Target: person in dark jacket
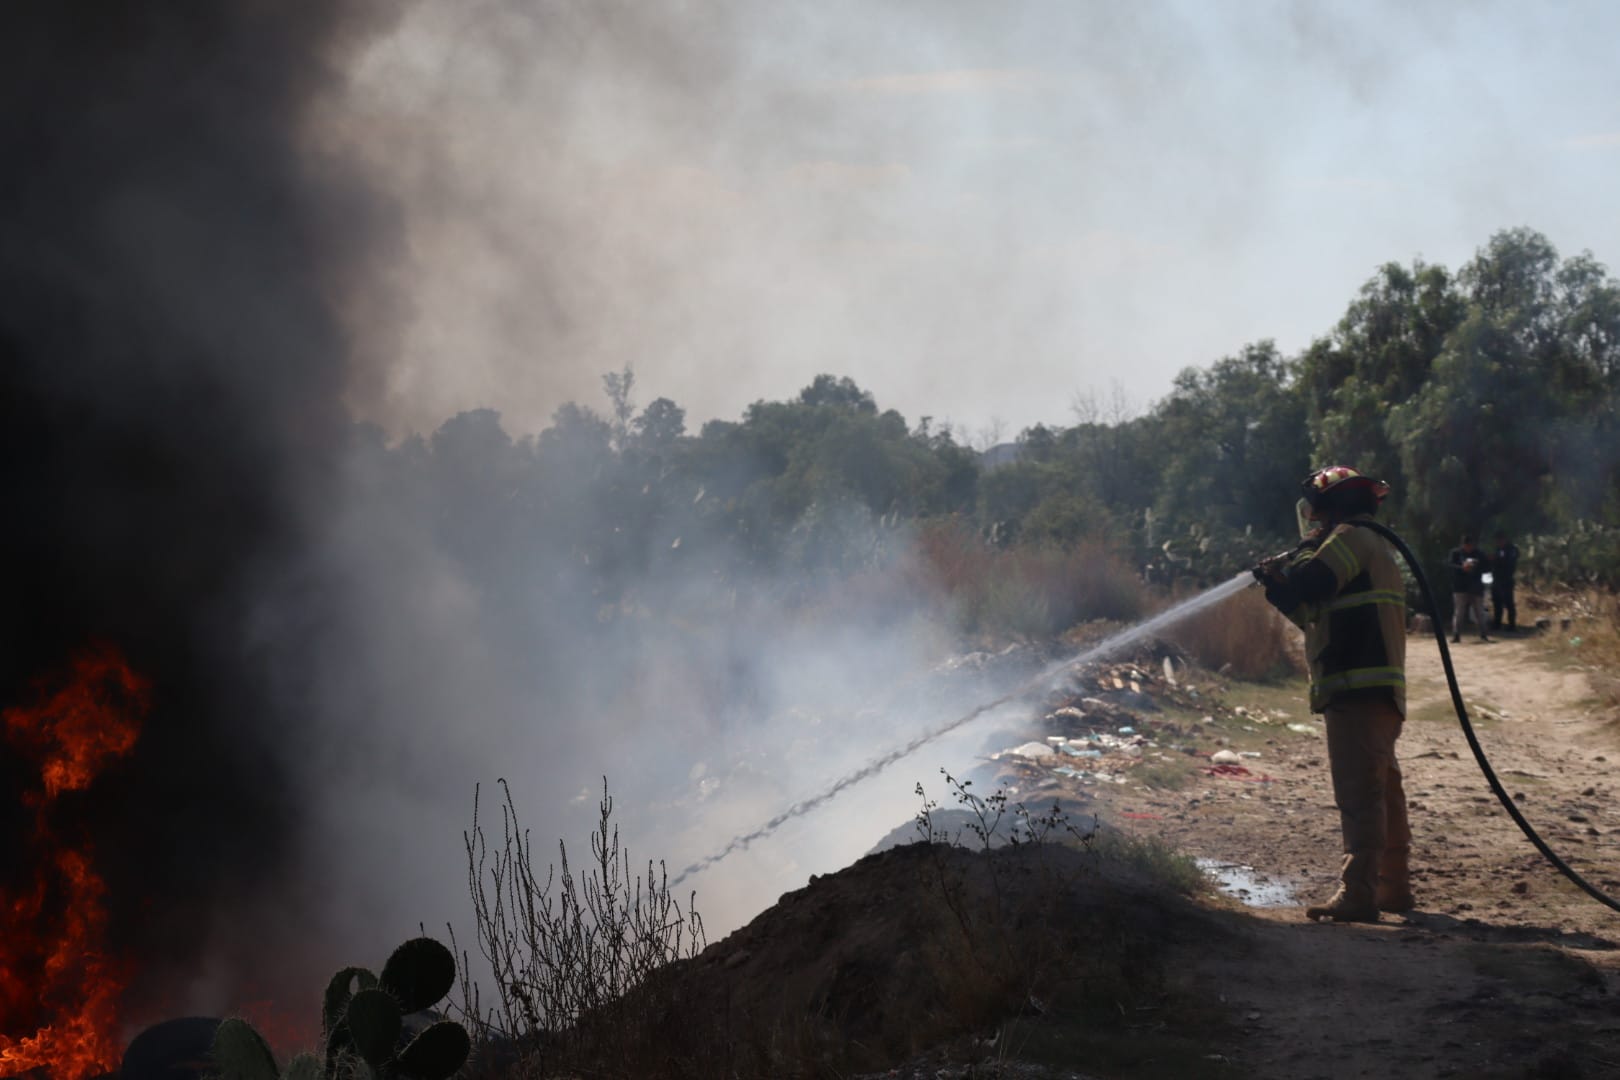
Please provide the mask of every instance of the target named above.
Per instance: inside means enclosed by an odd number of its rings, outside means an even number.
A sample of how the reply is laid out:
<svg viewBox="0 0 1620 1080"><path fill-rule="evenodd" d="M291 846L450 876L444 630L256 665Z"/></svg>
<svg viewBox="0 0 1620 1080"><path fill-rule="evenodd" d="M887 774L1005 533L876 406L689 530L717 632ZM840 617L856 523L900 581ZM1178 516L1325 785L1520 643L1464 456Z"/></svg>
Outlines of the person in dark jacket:
<svg viewBox="0 0 1620 1080"><path fill-rule="evenodd" d="M1488 641L1484 596L1485 590L1483 576L1490 566L1488 556L1475 546L1475 538L1471 535L1463 535L1459 547L1452 549L1447 559L1451 568L1454 609L1453 642L1459 642L1465 616L1473 619L1482 641Z"/></svg>
<svg viewBox="0 0 1620 1080"><path fill-rule="evenodd" d="M1506 628L1511 631L1516 631L1516 604L1514 598L1514 577L1519 556L1519 551L1502 531L1495 535L1495 549L1491 557L1491 569L1492 629L1500 631L1504 625L1504 613Z"/></svg>
<svg viewBox="0 0 1620 1080"><path fill-rule="evenodd" d="M1406 912L1415 906L1409 882L1410 833L1405 796L1395 748L1405 718L1405 588L1390 544L1363 523L1371 520L1389 487L1348 467L1334 466L1315 472L1302 483L1302 544L1294 552L1266 561L1254 569L1269 602L1305 631L1310 671L1310 708L1324 715L1332 786L1340 817L1343 851L1339 888L1328 902L1306 908L1311 920L1377 922L1380 912Z"/></svg>

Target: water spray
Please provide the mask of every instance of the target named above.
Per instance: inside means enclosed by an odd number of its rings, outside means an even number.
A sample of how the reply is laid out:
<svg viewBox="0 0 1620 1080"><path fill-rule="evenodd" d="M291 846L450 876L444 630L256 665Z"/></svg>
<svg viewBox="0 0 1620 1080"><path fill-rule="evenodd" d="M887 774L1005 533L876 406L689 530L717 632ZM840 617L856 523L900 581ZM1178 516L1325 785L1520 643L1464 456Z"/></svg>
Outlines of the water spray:
<svg viewBox="0 0 1620 1080"><path fill-rule="evenodd" d="M1104 658L1138 642L1187 617L1208 608L1254 584L1248 570L1230 579L1048 667L1005 693L944 724L924 732L904 744L868 761L860 768L840 778L819 793L794 803L755 829L732 838L723 848L683 868L671 884L678 885L690 876L712 866L734 852L748 848L754 842L768 836L790 820L802 816L835 798L840 792L876 774L925 745L1038 688L1044 688L1069 670Z"/></svg>

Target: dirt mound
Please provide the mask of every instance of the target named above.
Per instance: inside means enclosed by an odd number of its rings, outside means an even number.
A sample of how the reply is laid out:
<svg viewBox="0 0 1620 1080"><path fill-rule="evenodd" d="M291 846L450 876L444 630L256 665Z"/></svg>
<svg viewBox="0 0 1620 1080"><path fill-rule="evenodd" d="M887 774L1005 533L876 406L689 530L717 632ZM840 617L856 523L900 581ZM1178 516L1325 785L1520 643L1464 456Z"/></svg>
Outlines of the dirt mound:
<svg viewBox="0 0 1620 1080"><path fill-rule="evenodd" d="M838 873L813 880L672 974L689 1014L713 1017L734 1038L728 1069L748 1076L886 1068L944 1046L958 1057L987 1052L1008 1022L1062 1016L1062 1026L1116 1023L1120 1009L1153 1008L1178 992L1164 959L1169 950L1196 941L1233 940L1228 918L1175 893L1126 860L1100 851L1051 843L974 851L943 844L913 843L870 855ZM1206 1038L1212 1017L1202 1014L1182 1038Z"/></svg>

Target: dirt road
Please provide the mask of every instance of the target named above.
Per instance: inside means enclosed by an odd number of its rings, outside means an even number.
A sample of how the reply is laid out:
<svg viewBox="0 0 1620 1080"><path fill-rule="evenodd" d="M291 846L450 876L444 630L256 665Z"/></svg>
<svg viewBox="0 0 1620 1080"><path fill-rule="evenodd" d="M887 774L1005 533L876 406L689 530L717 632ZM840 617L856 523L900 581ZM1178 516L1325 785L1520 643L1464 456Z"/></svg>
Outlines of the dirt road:
<svg viewBox="0 0 1620 1080"><path fill-rule="evenodd" d="M1612 996L1620 987L1620 916L1565 881L1522 836L1482 779L1452 712L1435 643L1416 636L1410 640L1408 722L1399 746L1414 833L1413 862L1418 911L1371 927L1307 924L1302 906L1332 893L1339 855L1339 834L1319 722L1278 688L1229 686L1227 705L1255 699L1224 741L1260 756L1244 758L1250 781L1196 773L1196 783L1174 791L1133 784L1099 788L1093 805L1102 816L1134 831L1161 835L1185 852L1253 867L1258 878L1296 890L1292 905L1250 909L1254 962L1200 971L1205 984L1248 1021L1244 1039L1230 1050L1247 1075L1286 1077L1424 1076L1620 1076L1620 1015ZM1620 806L1615 805L1615 763L1620 762L1620 726L1602 712L1585 677L1539 638L1453 645L1458 677L1487 755L1528 819L1566 860L1601 889L1620 894Z"/></svg>
<svg viewBox="0 0 1620 1080"><path fill-rule="evenodd" d="M1486 785L1455 718L1433 640L1413 638L1410 644L1408 721L1398 746L1413 827L1413 881L1422 912L1477 917L1498 925L1539 926L1574 932L1620 935L1620 915L1594 902L1562 878L1523 837ZM1575 868L1600 888L1620 891L1620 805L1614 804L1616 763L1620 763L1620 726L1598 712L1584 673L1557 667L1543 641L1522 637L1488 644L1469 640L1452 647L1454 664L1481 744L1505 786L1536 829ZM1189 852L1246 865L1297 888L1302 902L1332 892L1340 847L1322 737L1300 736L1279 719L1321 728L1289 694L1256 687L1250 708L1271 710L1272 726L1247 725L1261 756L1247 761L1252 772L1269 777L1272 783L1243 783L1212 777L1178 791L1153 791L1136 785L1103 794L1116 810L1159 817L1126 819L1123 823L1158 832ZM1241 705L1247 689L1236 683L1226 696Z"/></svg>

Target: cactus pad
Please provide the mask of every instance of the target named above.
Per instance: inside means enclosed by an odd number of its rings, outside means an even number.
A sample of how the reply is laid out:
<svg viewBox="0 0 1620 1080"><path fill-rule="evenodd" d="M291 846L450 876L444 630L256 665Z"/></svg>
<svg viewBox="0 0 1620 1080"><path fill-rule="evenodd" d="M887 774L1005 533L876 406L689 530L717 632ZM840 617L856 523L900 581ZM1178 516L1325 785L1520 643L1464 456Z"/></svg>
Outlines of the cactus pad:
<svg viewBox="0 0 1620 1080"><path fill-rule="evenodd" d="M397 948L389 958L381 974L380 985L395 997L404 1013L412 1013L426 1009L449 994L455 982L456 970L454 955L443 944L431 938L420 937L408 941Z"/></svg>
<svg viewBox="0 0 1620 1080"><path fill-rule="evenodd" d="M402 1073L418 1080L445 1080L456 1072L467 1060L471 1048L469 1036L461 1024L451 1021L441 1021L425 1029L399 1054L398 1064Z"/></svg>
<svg viewBox="0 0 1620 1080"><path fill-rule="evenodd" d="M360 990L350 999L346 1015L347 1026L357 1052L370 1064L377 1066L391 1059L402 1030L402 1019L400 1006L392 996L380 988Z"/></svg>
<svg viewBox="0 0 1620 1080"><path fill-rule="evenodd" d="M251 1025L242 1019L230 1018L221 1022L214 1036L211 1054L218 1067L221 1080L277 1080L278 1072L273 1055L267 1043Z"/></svg>

